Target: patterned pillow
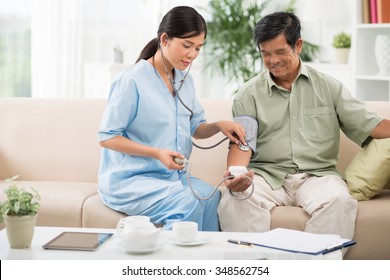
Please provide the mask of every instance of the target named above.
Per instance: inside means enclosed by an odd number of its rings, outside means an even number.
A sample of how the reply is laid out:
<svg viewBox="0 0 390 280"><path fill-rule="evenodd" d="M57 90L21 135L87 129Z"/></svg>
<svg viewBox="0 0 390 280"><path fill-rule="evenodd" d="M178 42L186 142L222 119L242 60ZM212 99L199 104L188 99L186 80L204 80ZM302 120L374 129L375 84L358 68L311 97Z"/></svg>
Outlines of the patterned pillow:
<svg viewBox="0 0 390 280"><path fill-rule="evenodd" d="M358 200L368 200L380 193L389 180L390 178L390 138L384 139L374 139L364 148L357 153L346 169L345 176L351 195Z"/></svg>

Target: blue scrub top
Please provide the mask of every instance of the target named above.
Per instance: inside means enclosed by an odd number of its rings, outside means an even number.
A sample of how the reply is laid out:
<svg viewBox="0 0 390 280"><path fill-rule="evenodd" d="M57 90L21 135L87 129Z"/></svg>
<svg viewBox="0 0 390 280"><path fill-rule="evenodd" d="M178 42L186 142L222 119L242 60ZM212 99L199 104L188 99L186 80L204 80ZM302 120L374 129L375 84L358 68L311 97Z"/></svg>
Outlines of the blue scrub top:
<svg viewBox="0 0 390 280"><path fill-rule="evenodd" d="M192 138L198 126L205 121L203 109L196 97L193 79L188 75L179 93L182 100L194 113L190 120L191 113L180 103L177 96L173 96L151 64L145 60L141 60L132 67L119 75L113 82L111 87L108 101L98 134L99 142L121 135L135 142L154 147L176 151L189 158L192 150ZM183 187L180 178L184 171L169 170L158 160L148 157L134 156L103 148L102 153L98 178L99 192L105 204L112 208L130 215L140 213L161 199L168 196ZM175 69L175 84L177 88L186 73Z"/></svg>

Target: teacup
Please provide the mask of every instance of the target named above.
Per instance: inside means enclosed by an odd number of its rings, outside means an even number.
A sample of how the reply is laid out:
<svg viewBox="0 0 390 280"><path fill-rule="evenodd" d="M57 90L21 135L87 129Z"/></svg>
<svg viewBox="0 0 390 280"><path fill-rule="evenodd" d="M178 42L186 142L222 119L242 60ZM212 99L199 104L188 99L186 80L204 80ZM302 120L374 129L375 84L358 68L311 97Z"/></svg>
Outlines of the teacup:
<svg viewBox="0 0 390 280"><path fill-rule="evenodd" d="M192 242L196 239L198 232L198 225L196 222L186 221L179 221L181 222L176 222L172 224L172 228L174 240L177 242L184 243L188 243Z"/></svg>

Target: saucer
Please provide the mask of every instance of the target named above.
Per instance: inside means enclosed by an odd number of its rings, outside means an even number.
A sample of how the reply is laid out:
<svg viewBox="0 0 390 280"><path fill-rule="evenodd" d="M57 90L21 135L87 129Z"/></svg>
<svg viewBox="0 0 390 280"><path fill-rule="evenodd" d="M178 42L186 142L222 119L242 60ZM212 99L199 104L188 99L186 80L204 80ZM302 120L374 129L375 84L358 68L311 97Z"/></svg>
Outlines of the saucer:
<svg viewBox="0 0 390 280"><path fill-rule="evenodd" d="M118 245L123 248L126 252L134 254L148 254L156 251L162 248L163 244L162 243L158 243L157 245L151 248L142 249L138 249L132 248L126 246L121 243L118 244Z"/></svg>
<svg viewBox="0 0 390 280"><path fill-rule="evenodd" d="M196 246L204 244L209 242L211 240L208 238L202 237L198 237L193 240L194 241L188 242L184 242L176 241L176 240L172 238L168 238L168 241L176 245L181 246Z"/></svg>

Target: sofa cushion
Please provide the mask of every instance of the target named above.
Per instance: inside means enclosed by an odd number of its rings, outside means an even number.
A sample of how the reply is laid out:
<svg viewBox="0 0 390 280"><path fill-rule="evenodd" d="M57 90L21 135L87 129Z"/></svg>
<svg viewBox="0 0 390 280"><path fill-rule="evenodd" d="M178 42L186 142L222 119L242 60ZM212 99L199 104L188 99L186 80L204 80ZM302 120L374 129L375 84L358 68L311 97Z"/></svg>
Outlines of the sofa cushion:
<svg viewBox="0 0 390 280"><path fill-rule="evenodd" d="M356 220L356 225L354 239L357 243L356 245L350 247L344 259L363 259L367 260L376 259L390 260L390 244L389 240L390 232L390 190L386 189L372 199L365 201L361 201L357 204L359 205Z"/></svg>
<svg viewBox="0 0 390 280"><path fill-rule="evenodd" d="M84 206L82 212L82 227L95 228L115 228L120 218L128 216L126 214L119 212L115 211L103 204L101 197L97 194L90 197L85 201Z"/></svg>
<svg viewBox="0 0 390 280"><path fill-rule="evenodd" d="M390 138L385 139L374 139L364 148L357 153L345 171L345 177L352 196L358 200L368 200L380 193L389 180L390 178Z"/></svg>
<svg viewBox="0 0 390 280"><path fill-rule="evenodd" d="M310 219L310 215L305 212L302 207L286 206L276 206L271 211L271 229L279 228L279 227L296 230L304 231L306 224L306 222ZM292 216L295 219L291 219ZM285 214L288 213L288 215Z"/></svg>

